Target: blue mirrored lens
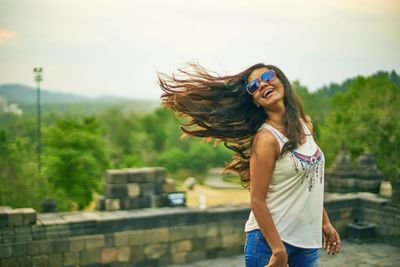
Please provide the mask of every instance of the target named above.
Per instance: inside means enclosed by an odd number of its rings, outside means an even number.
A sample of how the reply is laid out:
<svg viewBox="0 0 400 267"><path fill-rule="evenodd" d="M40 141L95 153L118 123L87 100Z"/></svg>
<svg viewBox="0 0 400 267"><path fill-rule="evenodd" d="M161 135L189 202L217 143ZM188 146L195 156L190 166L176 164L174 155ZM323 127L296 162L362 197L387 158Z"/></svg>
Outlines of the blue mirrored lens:
<svg viewBox="0 0 400 267"><path fill-rule="evenodd" d="M271 70L270 70L266 72L261 75L260 78L264 81L268 82L272 81L275 77L275 72Z"/></svg>
<svg viewBox="0 0 400 267"><path fill-rule="evenodd" d="M257 80L253 80L252 82L248 84L246 88L247 88L248 91L253 94L259 87L259 81Z"/></svg>

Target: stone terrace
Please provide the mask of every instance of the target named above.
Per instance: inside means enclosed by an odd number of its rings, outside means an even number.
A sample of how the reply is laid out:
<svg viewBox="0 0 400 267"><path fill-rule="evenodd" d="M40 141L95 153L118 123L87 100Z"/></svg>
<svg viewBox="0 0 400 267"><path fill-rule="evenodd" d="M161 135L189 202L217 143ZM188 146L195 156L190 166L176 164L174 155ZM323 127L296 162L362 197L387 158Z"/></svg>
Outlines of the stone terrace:
<svg viewBox="0 0 400 267"><path fill-rule="evenodd" d="M0 266L141 266L164 266L191 263L191 267L200 260L211 259L216 262L221 262L220 258L242 254L244 239L243 227L249 212L249 206L231 206L229 207L217 207L203 210L191 208L154 208L139 210L80 212L37 214L31 209L0 210ZM347 224L354 221L364 221L376 224L375 230L378 242L400 246L400 208L389 201L370 193L327 194L325 205L332 222L345 239L347 232ZM354 251L349 247L348 252L344 249L341 255L346 255L364 260L375 254L361 251L354 245ZM336 265L327 258L327 264ZM367 266L361 260L359 266ZM337 256L338 261L343 256ZM381 253L375 257L382 257Z"/></svg>

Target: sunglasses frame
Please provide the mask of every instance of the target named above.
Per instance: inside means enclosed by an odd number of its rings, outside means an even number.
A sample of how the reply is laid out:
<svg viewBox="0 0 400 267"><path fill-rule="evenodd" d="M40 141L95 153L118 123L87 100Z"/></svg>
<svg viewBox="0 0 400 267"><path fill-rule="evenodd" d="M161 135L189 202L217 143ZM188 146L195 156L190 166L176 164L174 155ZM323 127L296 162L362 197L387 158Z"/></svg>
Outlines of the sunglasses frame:
<svg viewBox="0 0 400 267"><path fill-rule="evenodd" d="M275 80L277 76L274 70L271 69L261 74L260 77L257 78L252 81L246 85L246 90L250 95L254 95L259 88L260 88L261 82L262 81L269 83ZM252 83L258 83L257 87L252 94L249 89L250 84L254 84ZM270 78L265 80L265 79L262 78L264 74L266 74L267 73L273 73L273 74Z"/></svg>

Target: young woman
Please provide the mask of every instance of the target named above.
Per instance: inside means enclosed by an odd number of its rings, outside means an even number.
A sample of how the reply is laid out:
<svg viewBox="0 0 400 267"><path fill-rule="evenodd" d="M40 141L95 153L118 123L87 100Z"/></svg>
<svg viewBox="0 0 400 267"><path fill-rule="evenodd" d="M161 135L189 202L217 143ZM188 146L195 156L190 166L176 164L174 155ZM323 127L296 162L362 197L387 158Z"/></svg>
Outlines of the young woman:
<svg viewBox="0 0 400 267"><path fill-rule="evenodd" d="M292 88L289 81L280 69L273 65L257 64L235 75L220 76L205 69L197 64L191 64L186 68L180 70L179 76L159 74L159 84L164 92L161 97L163 104L177 112L179 116L188 116L190 120L182 124L182 129L186 134L222 140L227 147L235 152L233 159L225 168L226 172L235 172L239 174L244 187L250 191L251 205L251 212L245 225L246 239L244 250L246 266L286 267L317 266L318 258L318 249L323 245L328 253L335 254L340 251L340 237L330 222L328 216L323 207L324 155L313 139L313 127L310 118L304 114L301 101Z"/></svg>

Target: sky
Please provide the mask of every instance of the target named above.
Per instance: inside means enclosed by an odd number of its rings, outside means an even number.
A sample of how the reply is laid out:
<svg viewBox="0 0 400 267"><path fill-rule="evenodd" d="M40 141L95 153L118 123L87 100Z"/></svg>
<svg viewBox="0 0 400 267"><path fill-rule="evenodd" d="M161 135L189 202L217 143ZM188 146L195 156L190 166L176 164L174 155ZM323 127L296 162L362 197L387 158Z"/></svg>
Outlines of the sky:
<svg viewBox="0 0 400 267"><path fill-rule="evenodd" d="M332 82L339 83L348 78L358 75L369 75L379 70L400 72L400 0L337 0L333 1L301 0L200 0L12 0L0 0L0 83L19 83L34 86L33 67L43 67L43 88L53 91L81 94L87 96L113 95L142 99L159 99L162 91L157 84L157 71L170 74L188 62L198 62L205 67L222 75L237 73L254 64L261 62L275 65L282 69L291 81L298 80L312 91Z"/></svg>

